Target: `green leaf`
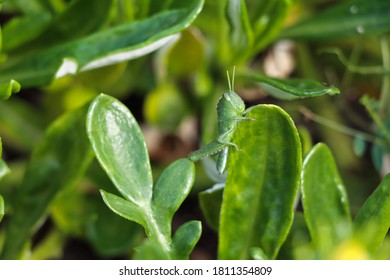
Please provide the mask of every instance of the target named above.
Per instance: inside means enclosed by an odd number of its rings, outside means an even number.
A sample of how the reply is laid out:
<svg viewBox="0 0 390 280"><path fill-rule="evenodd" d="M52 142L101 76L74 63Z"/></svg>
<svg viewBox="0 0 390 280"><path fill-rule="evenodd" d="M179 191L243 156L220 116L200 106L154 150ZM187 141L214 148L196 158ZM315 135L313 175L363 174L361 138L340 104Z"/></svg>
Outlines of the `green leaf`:
<svg viewBox="0 0 390 280"><path fill-rule="evenodd" d="M191 252L200 238L202 229L200 221L191 221L184 224L178 228L172 240L172 246L175 253L175 257L178 259L188 259Z"/></svg>
<svg viewBox="0 0 390 280"><path fill-rule="evenodd" d="M27 46L28 49L34 48L33 49L47 47L74 39L80 38L93 32L99 29L107 20L113 4L113 0L94 1L90 2L82 0L77 0L70 3L65 11L61 13L50 21L46 21L46 28L35 37ZM19 33L11 33L10 38L17 36ZM86 18L86 14L94 15ZM6 42L8 37L4 35L5 40Z"/></svg>
<svg viewBox="0 0 390 280"><path fill-rule="evenodd" d="M12 94L17 93L19 92L21 87L19 83L16 81L12 79L10 81L6 82L0 83L0 100L7 100Z"/></svg>
<svg viewBox="0 0 390 280"><path fill-rule="evenodd" d="M216 184L211 188L206 190L199 193L199 199L200 207L202 211L204 217L207 223L211 228L217 232L219 227L220 210L221 210L223 192L225 184Z"/></svg>
<svg viewBox="0 0 390 280"><path fill-rule="evenodd" d="M45 134L44 138L34 150L26 171L23 181L16 195L15 207L15 213L11 216L6 229L7 236L1 256L2 259L15 259L20 257L25 244L31 236L36 226L44 217L52 201L60 191L74 186L82 176L90 163L93 157L89 142L85 132L85 120L87 112L87 106L63 116L50 125Z"/></svg>
<svg viewBox="0 0 390 280"><path fill-rule="evenodd" d="M22 51L40 48L44 48L84 36L100 28L107 20L110 13L113 0L95 1L91 2L80 0L76 1L72 1L63 12L57 15L52 15L50 11L43 11L26 14L19 17L15 17L4 26L4 50L8 51L12 51L17 48L18 55ZM87 14L94 15L89 17L84 16Z"/></svg>
<svg viewBox="0 0 390 280"><path fill-rule="evenodd" d="M268 77L258 74L249 74L244 76L252 81L257 82L267 93L276 98L284 100L291 100L299 98L315 97L320 96L327 94L331 95L335 95L340 93L339 89L333 86L326 86L319 82L311 80L303 79L284 79L272 78Z"/></svg>
<svg viewBox="0 0 390 280"><path fill-rule="evenodd" d="M281 36L293 39L314 40L321 40L334 39L367 35L379 35L390 31L390 19L388 15L390 11L390 2L386 0L374 0L370 1L362 0L353 0L349 1L345 1L323 11L286 29Z"/></svg>
<svg viewBox="0 0 390 280"><path fill-rule="evenodd" d="M390 223L390 174L388 174L366 201L358 213L355 219L354 224L356 232L366 244L370 251L374 251L378 249L389 231Z"/></svg>
<svg viewBox="0 0 390 280"><path fill-rule="evenodd" d="M189 26L202 9L204 0L188 0L183 6L183 1L176 0L169 6L169 10L163 11L153 16L143 20L136 21L111 28L74 41L47 49L28 55L22 59L10 59L0 67L0 83L13 79L18 80L23 86L27 87L43 85L50 83L53 79L76 73L80 71L84 71L136 58L147 54L157 49L177 36L176 34Z"/></svg>
<svg viewBox="0 0 390 280"><path fill-rule="evenodd" d="M102 190L101 189L101 194L104 201L109 208L115 213L119 215L128 220L133 221L145 227L146 227L147 223L144 219L143 209L129 201L122 198L116 195L108 193Z"/></svg>
<svg viewBox="0 0 390 280"><path fill-rule="evenodd" d="M301 178L302 198L306 223L307 223L314 247L320 258L327 258L336 245L345 238L349 237L351 229L351 218L349 210L348 199L346 191L337 169L334 159L330 150L325 144L320 144L315 145L304 161Z"/></svg>
<svg viewBox="0 0 390 280"><path fill-rule="evenodd" d="M49 13L41 13L33 14L20 17L16 17L12 19L6 24L4 25L3 32L4 43L3 46L4 50L8 52L24 44L26 44L35 38L43 32L48 26L50 24L51 16Z"/></svg>
<svg viewBox="0 0 390 280"><path fill-rule="evenodd" d="M100 164L121 194L135 205L146 204L150 203L152 196L153 181L148 154L144 138L140 129L135 119L130 112L124 105L114 98L107 95L101 94L91 103L87 118L87 133L98 160Z"/></svg>
<svg viewBox="0 0 390 280"><path fill-rule="evenodd" d="M169 236L171 235L171 223L172 217L189 193L193 184L195 176L195 168L193 162L185 158L176 161L167 167L162 173L158 179L153 190L152 207L153 214L164 235Z"/></svg>
<svg viewBox="0 0 390 280"><path fill-rule="evenodd" d="M250 22L246 5L244 0L228 0L226 6L226 16L230 26L230 33L231 43L234 50L234 53L238 53L249 46L253 45L253 33Z"/></svg>
<svg viewBox="0 0 390 280"><path fill-rule="evenodd" d="M177 160L165 169L158 179L154 188L149 159L144 138L138 125L131 113L124 105L114 98L101 94L92 103L89 110L87 120L87 133L98 161L118 190L127 199L102 191L101 193L105 202L112 211L128 219L143 225L150 240L156 243L171 258L176 257L170 248L171 238L171 221L174 213L187 196L192 186L194 179L194 164L188 159ZM148 251L156 248L152 245L145 245Z"/></svg>
<svg viewBox="0 0 390 280"><path fill-rule="evenodd" d="M229 149L228 174L223 197L220 221L218 259L249 259L249 249L253 247L260 247L269 258L274 259L287 236L293 220L294 204L298 189L301 166L301 146L297 129L288 114L278 107L273 105L261 105L251 108L246 116L254 121L241 121L234 134L232 142L238 145L239 149Z"/></svg>

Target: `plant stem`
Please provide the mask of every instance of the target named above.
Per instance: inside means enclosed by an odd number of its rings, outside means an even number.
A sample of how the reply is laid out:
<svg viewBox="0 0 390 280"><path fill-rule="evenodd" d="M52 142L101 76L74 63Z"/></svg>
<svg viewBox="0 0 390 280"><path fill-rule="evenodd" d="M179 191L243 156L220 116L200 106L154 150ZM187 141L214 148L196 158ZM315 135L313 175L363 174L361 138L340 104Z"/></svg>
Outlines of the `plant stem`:
<svg viewBox="0 0 390 280"><path fill-rule="evenodd" d="M348 63L352 65L354 65L359 62L361 56L362 50L362 44L360 43L356 43L358 44L355 44L350 55ZM349 86L351 84L353 77L355 73L351 71L347 70L349 69L347 68L344 73L342 80L342 84L344 88Z"/></svg>
<svg viewBox="0 0 390 280"><path fill-rule="evenodd" d="M149 232L150 238L158 242L165 253L170 257L171 255L171 251L170 247L169 242L166 237L161 231L153 215L150 207L148 208L150 209L147 214L146 212L148 219L147 225Z"/></svg>
<svg viewBox="0 0 390 280"><path fill-rule="evenodd" d="M305 107L301 107L299 110L304 116L318 123L331 128L335 130L354 137L358 136L364 140L368 142L374 143L382 146L387 144L383 140L373 135L345 126L329 120L325 118L314 113Z"/></svg>
<svg viewBox="0 0 390 280"><path fill-rule="evenodd" d="M382 66L362 66L356 65L350 62L345 56L340 49L336 48L325 48L320 51L320 53L328 53L335 54L343 65L351 72L364 75L383 74L390 74L390 68L385 68Z"/></svg>

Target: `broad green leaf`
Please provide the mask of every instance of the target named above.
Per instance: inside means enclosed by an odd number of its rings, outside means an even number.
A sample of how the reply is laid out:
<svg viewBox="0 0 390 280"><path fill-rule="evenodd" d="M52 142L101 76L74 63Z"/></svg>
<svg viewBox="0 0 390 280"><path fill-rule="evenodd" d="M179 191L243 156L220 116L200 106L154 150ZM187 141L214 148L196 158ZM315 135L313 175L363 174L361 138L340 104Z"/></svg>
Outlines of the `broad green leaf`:
<svg viewBox="0 0 390 280"><path fill-rule="evenodd" d="M387 0L374 0L370 1L362 0L352 0L348 1L344 1L315 15L288 28L283 32L281 36L293 39L316 40L324 40L366 35L378 35L390 31L390 18L388 15L390 11L390 2Z"/></svg>
<svg viewBox="0 0 390 280"><path fill-rule="evenodd" d="M239 146L238 150L233 148L229 150L228 169L227 179L223 196L220 220L218 259L249 259L249 248L260 247L266 255L273 260L277 255L278 251L286 238L293 220L294 204L298 189L301 166L301 146L297 129L288 114L278 107L273 105L261 105L251 108L246 116L254 120L240 122L231 141Z"/></svg>
<svg viewBox="0 0 390 280"><path fill-rule="evenodd" d="M266 76L258 74L249 74L244 77L258 83L267 93L276 98L284 100L291 100L299 98L315 97L320 96L327 94L332 95L339 94L340 90L333 86L326 86L319 82L311 80L301 79L283 79L266 77Z"/></svg>
<svg viewBox="0 0 390 280"><path fill-rule="evenodd" d="M111 28L71 42L27 55L21 59L10 59L0 67L0 84L11 79L16 79L25 87L44 85L50 83L53 79L76 73L80 71L84 71L132 59L145 55L157 49L176 37L179 32L189 26L202 9L204 0L188 0L183 6L183 1L176 0L171 3L168 9L146 19L132 22Z"/></svg>
<svg viewBox="0 0 390 280"><path fill-rule="evenodd" d="M195 177L195 170L194 163L188 159L184 158L175 161L165 169L159 177L153 189L152 205L152 209L155 220L159 225L164 235L169 236L171 235L171 223L172 217L189 193L193 184Z"/></svg>
<svg viewBox="0 0 390 280"><path fill-rule="evenodd" d="M188 259L190 254L198 241L201 235L202 228L200 221L191 221L184 224L178 228L172 240L172 246L175 253L175 257L178 259Z"/></svg>
<svg viewBox="0 0 390 280"><path fill-rule="evenodd" d="M20 84L16 81L12 79L10 81L2 83L0 83L0 100L5 100L9 98L12 94L17 93L20 91Z"/></svg>
<svg viewBox="0 0 390 280"><path fill-rule="evenodd" d="M147 226L147 222L144 219L143 209L129 201L118 196L101 190L101 194L104 201L109 208L115 213L119 215L128 220L133 221L145 227Z"/></svg>
<svg viewBox="0 0 390 280"><path fill-rule="evenodd" d="M79 180L85 172L93 157L92 151L85 130L85 120L87 112L87 107L84 107L61 117L53 123L48 128L43 139L35 148L29 163L22 183L18 190L14 207L16 212L11 216L6 228L6 235L7 235L1 257L3 259L15 259L20 258L25 244L29 239L38 223L43 219L52 201L60 191L74 186Z"/></svg>
<svg viewBox="0 0 390 280"><path fill-rule="evenodd" d="M149 205L152 197L153 181L148 154L144 138L140 129L135 119L129 110L124 105L114 98L107 95L101 94L92 103L89 110L87 120L87 133L98 160L100 164L121 194L135 205Z"/></svg>
<svg viewBox="0 0 390 280"><path fill-rule="evenodd" d="M4 44L3 45L4 51L9 51L22 45L27 43L35 38L43 32L48 26L50 24L51 16L49 13L40 13L19 17L13 18L4 26L3 31Z"/></svg>
<svg viewBox="0 0 390 280"><path fill-rule="evenodd" d="M206 190L199 193L199 199L200 207L202 211L204 217L207 223L213 230L218 231L219 225L220 212L221 208L223 192L224 188L224 184L216 184L211 188Z"/></svg>
<svg viewBox="0 0 390 280"><path fill-rule="evenodd" d="M302 199L304 210L305 219L309 229L313 244L320 258L327 258L336 245L345 238L349 236L351 229L351 219L346 191L337 169L334 159L330 150L325 144L320 143L313 147L311 151L305 159L301 176Z"/></svg>
<svg viewBox="0 0 390 280"><path fill-rule="evenodd" d="M92 2L81 0L77 0L70 3L65 11L61 13L50 21L42 22L47 26L38 35L34 37L32 41L28 42L27 49L47 47L74 39L80 38L98 29L107 21L114 0L92 1ZM6 26L4 32L4 39L7 43L8 38L17 37L20 33L10 32L10 36L6 36ZM94 15L86 18L86 14ZM3 47L8 50L7 44ZM24 30L23 34L27 32Z"/></svg>
<svg viewBox="0 0 390 280"><path fill-rule="evenodd" d="M376 251L382 243L388 232L390 227L390 176L388 173L376 189L369 197L364 204L358 213L354 221L354 224L356 232L365 243L370 251Z"/></svg>

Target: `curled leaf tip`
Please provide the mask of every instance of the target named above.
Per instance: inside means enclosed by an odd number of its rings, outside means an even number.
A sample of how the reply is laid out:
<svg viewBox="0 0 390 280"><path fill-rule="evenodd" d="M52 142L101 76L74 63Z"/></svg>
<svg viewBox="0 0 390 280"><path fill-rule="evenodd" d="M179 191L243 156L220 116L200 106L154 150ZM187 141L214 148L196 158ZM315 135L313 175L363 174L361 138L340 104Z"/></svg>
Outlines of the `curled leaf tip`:
<svg viewBox="0 0 390 280"><path fill-rule="evenodd" d="M5 100L9 99L11 95L19 92L21 88L21 85L15 80L12 79L8 82L4 83L0 83L0 100Z"/></svg>

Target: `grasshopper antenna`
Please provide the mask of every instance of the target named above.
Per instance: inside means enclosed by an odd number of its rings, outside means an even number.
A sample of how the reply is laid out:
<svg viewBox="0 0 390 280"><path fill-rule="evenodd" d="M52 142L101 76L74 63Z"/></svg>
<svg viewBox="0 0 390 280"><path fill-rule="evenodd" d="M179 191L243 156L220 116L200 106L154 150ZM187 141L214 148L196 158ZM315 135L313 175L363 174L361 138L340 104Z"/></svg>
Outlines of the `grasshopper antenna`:
<svg viewBox="0 0 390 280"><path fill-rule="evenodd" d="M235 75L235 65L233 68L232 78L232 82L231 87L232 87L232 91L234 91L234 87Z"/></svg>
<svg viewBox="0 0 390 280"><path fill-rule="evenodd" d="M232 80L231 82L229 72L227 69L227 76L229 88L230 93L231 92L234 90L234 86L235 72L235 67L234 65L232 76Z"/></svg>
<svg viewBox="0 0 390 280"><path fill-rule="evenodd" d="M228 81L229 91L230 93L232 91L230 78L228 69L226 72L227 72L227 77Z"/></svg>

